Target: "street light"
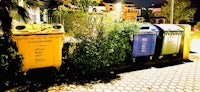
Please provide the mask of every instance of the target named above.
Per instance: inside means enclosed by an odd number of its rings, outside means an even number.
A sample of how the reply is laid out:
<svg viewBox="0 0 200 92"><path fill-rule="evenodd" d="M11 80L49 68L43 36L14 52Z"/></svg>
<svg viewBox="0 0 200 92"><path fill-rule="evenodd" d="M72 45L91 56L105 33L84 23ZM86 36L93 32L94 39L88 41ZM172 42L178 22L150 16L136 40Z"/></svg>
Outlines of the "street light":
<svg viewBox="0 0 200 92"><path fill-rule="evenodd" d="M22 0L20 0L18 4L19 6L23 7L24 5L24 1Z"/></svg>
<svg viewBox="0 0 200 92"><path fill-rule="evenodd" d="M174 13L174 0L171 0L171 7L170 20L170 24L173 24L173 19L174 15L173 17Z"/></svg>
<svg viewBox="0 0 200 92"><path fill-rule="evenodd" d="M116 4L116 10L117 12L121 12L122 6L122 4L120 2Z"/></svg>

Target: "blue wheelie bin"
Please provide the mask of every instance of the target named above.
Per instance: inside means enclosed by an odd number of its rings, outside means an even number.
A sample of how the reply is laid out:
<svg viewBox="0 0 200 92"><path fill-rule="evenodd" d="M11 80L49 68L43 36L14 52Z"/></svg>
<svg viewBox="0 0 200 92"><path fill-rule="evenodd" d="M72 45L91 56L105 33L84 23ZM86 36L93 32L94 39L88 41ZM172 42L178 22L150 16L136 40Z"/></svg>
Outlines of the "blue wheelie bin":
<svg viewBox="0 0 200 92"><path fill-rule="evenodd" d="M134 62L138 61L135 59L140 58L145 58L145 57L149 58L150 61L151 59L151 57L154 53L155 52L156 38L159 32L159 29L154 26L155 25L149 24L141 24L140 26L140 30L138 32L134 33L133 37L132 46L132 50L133 62ZM140 60L141 63L144 60Z"/></svg>

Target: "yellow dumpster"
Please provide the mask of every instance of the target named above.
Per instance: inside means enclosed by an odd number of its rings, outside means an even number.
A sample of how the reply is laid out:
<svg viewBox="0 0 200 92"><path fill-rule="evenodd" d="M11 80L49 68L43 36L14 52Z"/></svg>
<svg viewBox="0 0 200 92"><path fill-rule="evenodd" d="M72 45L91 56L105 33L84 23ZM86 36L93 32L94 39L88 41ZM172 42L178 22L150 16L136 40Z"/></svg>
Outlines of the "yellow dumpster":
<svg viewBox="0 0 200 92"><path fill-rule="evenodd" d="M184 34L181 41L180 51L181 57L184 58L182 59L186 61L189 60L190 47L191 39L191 26L186 24L180 24L178 25L184 29Z"/></svg>
<svg viewBox="0 0 200 92"><path fill-rule="evenodd" d="M15 24L12 30L13 35L12 37L15 42L16 40L16 43L20 54L21 53L22 54L24 58L22 62L23 64L22 71L26 72L27 71L30 69L42 68L47 67L53 67L51 66L58 68L61 66L62 60L62 49L63 43L62 41L64 37L64 29L62 25L60 24L17 24L16 26Z"/></svg>
<svg viewBox="0 0 200 92"><path fill-rule="evenodd" d="M194 31L196 32L192 32L192 38L190 47L190 51L193 52L200 54L200 48L199 50L200 44L200 31Z"/></svg>

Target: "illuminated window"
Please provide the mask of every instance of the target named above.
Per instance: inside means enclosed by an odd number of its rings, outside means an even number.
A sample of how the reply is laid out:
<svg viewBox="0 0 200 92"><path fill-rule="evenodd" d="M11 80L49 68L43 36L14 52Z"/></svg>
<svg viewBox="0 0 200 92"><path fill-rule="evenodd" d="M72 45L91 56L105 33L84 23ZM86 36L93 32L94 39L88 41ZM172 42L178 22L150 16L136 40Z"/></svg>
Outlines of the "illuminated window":
<svg viewBox="0 0 200 92"><path fill-rule="evenodd" d="M128 13L132 12L131 11L130 7L129 9L128 7Z"/></svg>

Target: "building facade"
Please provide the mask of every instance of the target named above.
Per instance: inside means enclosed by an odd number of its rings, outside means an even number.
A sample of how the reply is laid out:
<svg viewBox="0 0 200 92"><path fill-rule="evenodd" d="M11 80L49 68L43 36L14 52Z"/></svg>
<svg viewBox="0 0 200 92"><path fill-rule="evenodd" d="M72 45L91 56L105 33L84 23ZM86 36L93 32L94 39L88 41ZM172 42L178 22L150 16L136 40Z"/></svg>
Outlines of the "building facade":
<svg viewBox="0 0 200 92"><path fill-rule="evenodd" d="M138 12L139 11L135 10L135 5L133 4L126 4L112 3L106 3L104 2L106 8L106 12L115 11L121 11L123 21L124 20L135 20L137 17Z"/></svg>
<svg viewBox="0 0 200 92"><path fill-rule="evenodd" d="M111 3L103 2L101 3L105 6L90 6L89 8L89 12L98 12L98 13L115 11L121 13L121 18L124 20L135 20L133 21L137 20L137 16L140 15L141 15L141 11L137 9L135 9L135 5L133 4L127 4L115 3Z"/></svg>

